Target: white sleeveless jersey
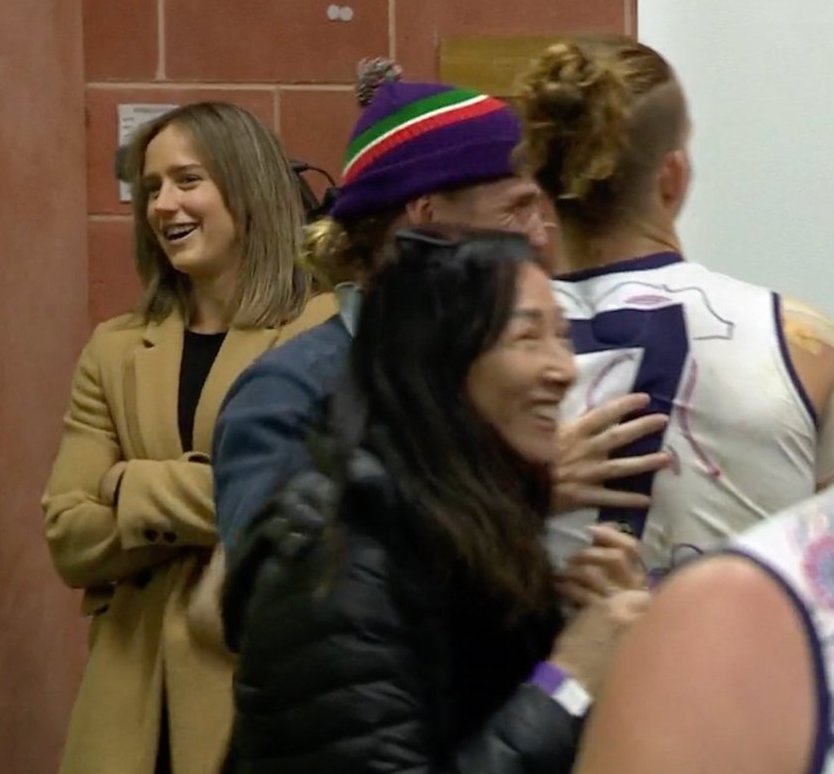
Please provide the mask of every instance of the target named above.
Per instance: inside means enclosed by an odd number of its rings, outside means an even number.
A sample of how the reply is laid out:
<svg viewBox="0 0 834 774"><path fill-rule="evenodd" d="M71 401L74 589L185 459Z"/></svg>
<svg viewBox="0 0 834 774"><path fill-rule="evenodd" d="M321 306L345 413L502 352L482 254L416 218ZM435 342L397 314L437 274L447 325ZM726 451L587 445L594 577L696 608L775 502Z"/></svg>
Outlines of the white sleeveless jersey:
<svg viewBox="0 0 834 774"><path fill-rule="evenodd" d="M772 577L785 591L806 631L812 663L819 723L815 733L810 774L834 774L834 715L832 711L834 688L834 489L830 487L819 495L796 506L731 541L727 551L748 556Z"/></svg>
<svg viewBox="0 0 834 774"><path fill-rule="evenodd" d="M673 455L674 466L659 473L611 483L614 487L652 494L650 511L617 509L585 510L553 517L548 524L548 548L557 561L572 553L585 539L587 525L597 520L626 522L642 540L649 569L669 567L676 549L687 544L704 549L813 494L816 487L815 463L817 440L814 411L789 362L779 320L779 298L772 292L711 271L671 253L661 253L558 279L552 284L571 327L579 378L564 400L562 418L576 418L610 398L637 391L651 394L648 413L663 412L671 418L665 431L617 452L624 456L667 450Z"/></svg>

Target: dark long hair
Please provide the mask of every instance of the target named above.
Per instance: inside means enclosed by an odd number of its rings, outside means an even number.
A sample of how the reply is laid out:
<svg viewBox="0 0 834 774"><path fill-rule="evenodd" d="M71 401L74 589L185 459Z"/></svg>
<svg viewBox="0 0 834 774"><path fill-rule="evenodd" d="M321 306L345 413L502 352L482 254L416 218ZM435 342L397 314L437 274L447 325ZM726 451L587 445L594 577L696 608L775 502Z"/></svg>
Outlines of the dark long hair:
<svg viewBox="0 0 834 774"><path fill-rule="evenodd" d="M465 390L466 377L474 360L496 344L514 309L517 276L522 265L536 258L527 240L518 234L450 228L399 232L396 239L396 256L371 281L364 299L353 351L354 384L365 403L366 419L372 445L417 517L414 522L427 540L437 568L462 572L465 580L503 606L510 621L553 601L552 574L539 538L549 504L547 471L520 457L474 409Z"/></svg>

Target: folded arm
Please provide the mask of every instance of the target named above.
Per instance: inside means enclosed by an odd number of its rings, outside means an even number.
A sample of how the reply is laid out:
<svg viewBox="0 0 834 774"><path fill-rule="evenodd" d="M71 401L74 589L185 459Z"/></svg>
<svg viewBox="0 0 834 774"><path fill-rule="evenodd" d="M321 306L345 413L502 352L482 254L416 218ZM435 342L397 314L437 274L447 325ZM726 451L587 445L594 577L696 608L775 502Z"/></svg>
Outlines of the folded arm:
<svg viewBox="0 0 834 774"><path fill-rule="evenodd" d="M213 482L212 469L206 456L192 453L175 460L153 460L135 459L127 461L119 489L118 503L116 508L119 533L122 545L126 549L136 549L152 544L182 546L213 547L217 541L213 495Z"/></svg>
<svg viewBox="0 0 834 774"><path fill-rule="evenodd" d="M73 378L70 406L64 421L64 432L42 502L45 514L45 535L56 569L69 586L86 588L106 585L126 578L141 570L169 560L175 552L167 546L147 545L128 549L123 544L116 508L100 497L100 481L122 458L122 453L102 388L94 335L82 353Z"/></svg>

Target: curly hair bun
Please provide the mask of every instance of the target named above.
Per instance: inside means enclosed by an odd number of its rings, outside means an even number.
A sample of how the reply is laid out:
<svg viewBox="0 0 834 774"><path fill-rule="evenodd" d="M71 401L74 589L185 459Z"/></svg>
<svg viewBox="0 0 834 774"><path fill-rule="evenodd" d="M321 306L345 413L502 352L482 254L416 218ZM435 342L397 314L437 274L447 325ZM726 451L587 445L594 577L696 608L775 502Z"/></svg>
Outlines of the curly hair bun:
<svg viewBox="0 0 834 774"><path fill-rule="evenodd" d="M555 43L538 59L523 83L522 94L527 128L526 137L527 157L535 170L550 165L560 182L557 193L561 197L583 199L595 182L609 179L614 173L624 145L629 108L629 94L621 73L604 56L575 41L566 40Z"/></svg>

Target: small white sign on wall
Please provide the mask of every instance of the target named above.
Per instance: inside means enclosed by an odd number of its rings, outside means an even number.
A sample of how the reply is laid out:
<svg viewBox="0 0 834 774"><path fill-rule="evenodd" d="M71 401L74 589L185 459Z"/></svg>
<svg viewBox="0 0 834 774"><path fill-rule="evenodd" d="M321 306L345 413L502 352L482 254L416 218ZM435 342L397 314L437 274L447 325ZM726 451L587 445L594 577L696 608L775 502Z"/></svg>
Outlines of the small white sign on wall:
<svg viewBox="0 0 834 774"><path fill-rule="evenodd" d="M118 148L123 148L129 143L133 134L138 128L177 107L179 105L167 104L118 104L118 129L117 138ZM131 202L131 196L130 185L120 180L119 185L119 201L124 202Z"/></svg>

